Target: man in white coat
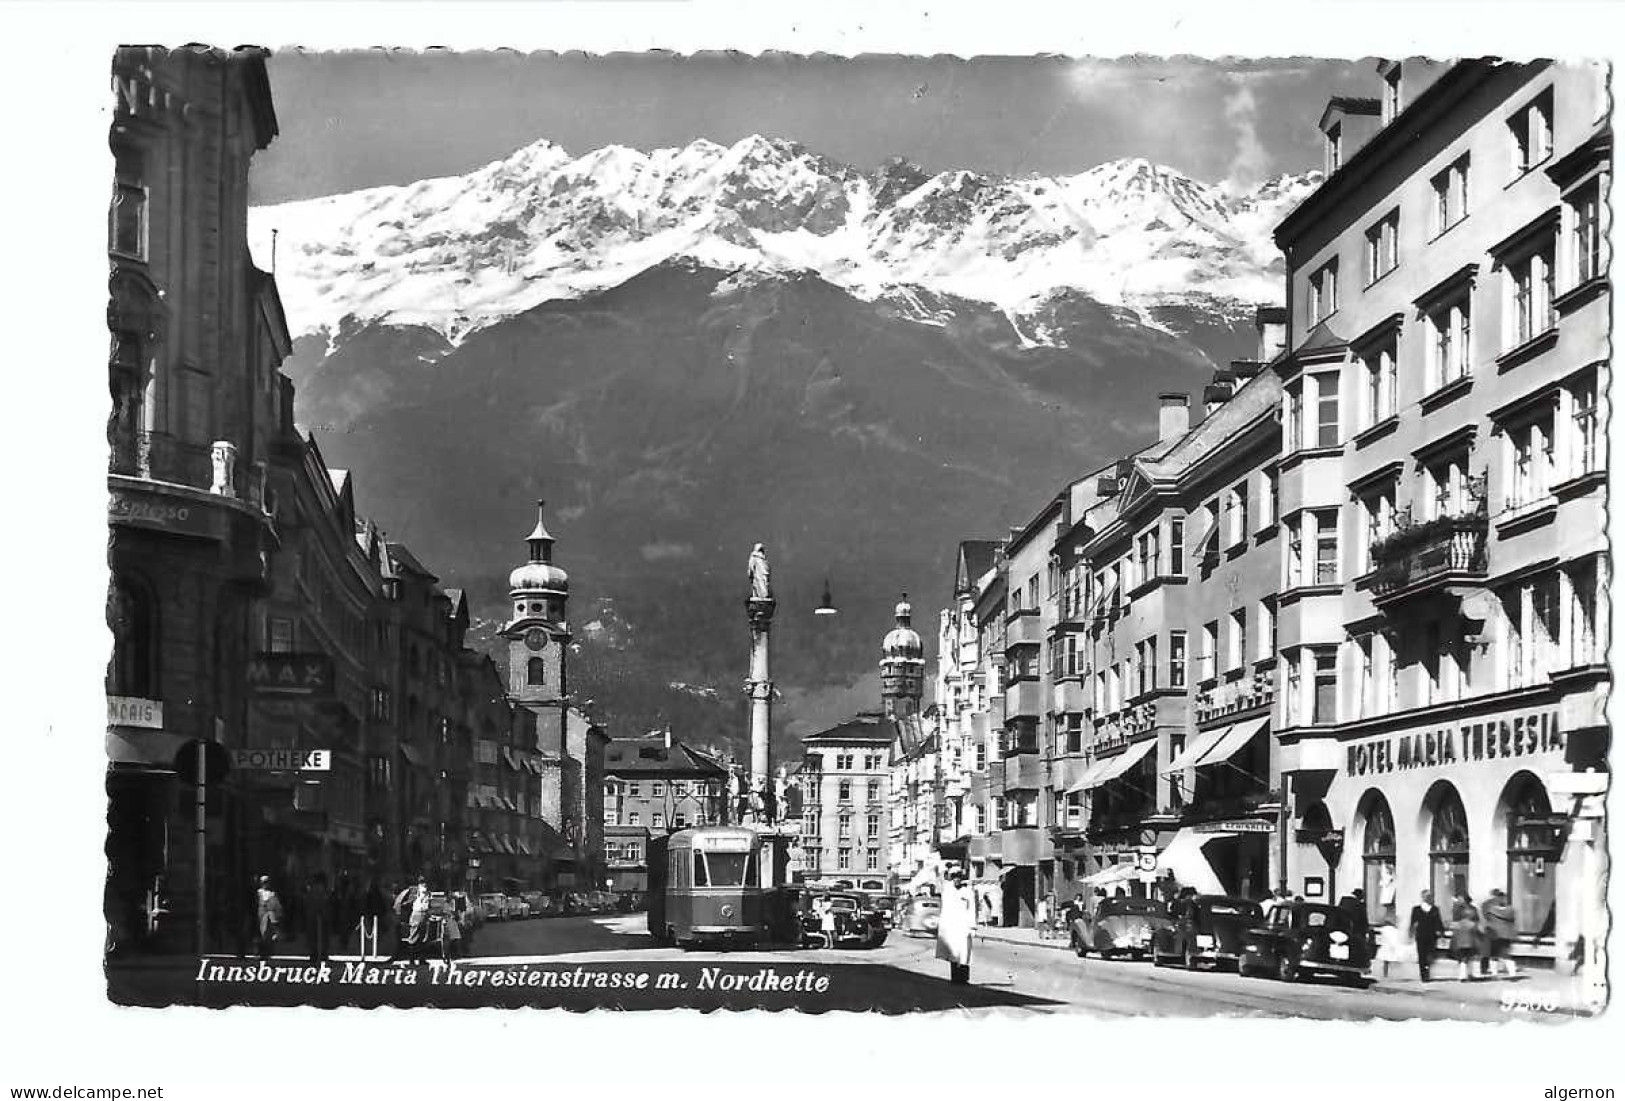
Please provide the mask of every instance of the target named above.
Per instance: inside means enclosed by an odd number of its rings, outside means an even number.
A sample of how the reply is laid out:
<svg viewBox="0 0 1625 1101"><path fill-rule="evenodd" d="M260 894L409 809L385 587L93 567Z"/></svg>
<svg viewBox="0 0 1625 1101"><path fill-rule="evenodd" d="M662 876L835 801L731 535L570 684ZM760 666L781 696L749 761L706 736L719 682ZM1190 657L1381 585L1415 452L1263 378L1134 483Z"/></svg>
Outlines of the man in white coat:
<svg viewBox="0 0 1625 1101"><path fill-rule="evenodd" d="M970 891L965 884L963 873L956 869L950 873L939 889L940 907L936 945L936 957L950 964L950 981L956 984L967 984L969 980L972 934L975 923L974 902Z"/></svg>

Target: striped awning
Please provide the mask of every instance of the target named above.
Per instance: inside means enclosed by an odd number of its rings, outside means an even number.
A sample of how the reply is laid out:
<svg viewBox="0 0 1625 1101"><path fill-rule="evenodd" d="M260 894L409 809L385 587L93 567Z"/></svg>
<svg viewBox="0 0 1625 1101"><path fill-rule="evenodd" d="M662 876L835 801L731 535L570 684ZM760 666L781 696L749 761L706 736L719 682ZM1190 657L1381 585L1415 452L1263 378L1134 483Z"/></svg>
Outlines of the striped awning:
<svg viewBox="0 0 1625 1101"><path fill-rule="evenodd" d="M1068 793L1086 790L1099 786L1122 775L1141 761L1156 748L1156 739L1152 738L1132 744L1120 754L1099 760L1067 789Z"/></svg>
<svg viewBox="0 0 1625 1101"><path fill-rule="evenodd" d="M1268 724L1269 717L1261 717L1214 729L1201 733L1161 771L1162 775L1172 775L1187 768L1216 764L1229 759Z"/></svg>

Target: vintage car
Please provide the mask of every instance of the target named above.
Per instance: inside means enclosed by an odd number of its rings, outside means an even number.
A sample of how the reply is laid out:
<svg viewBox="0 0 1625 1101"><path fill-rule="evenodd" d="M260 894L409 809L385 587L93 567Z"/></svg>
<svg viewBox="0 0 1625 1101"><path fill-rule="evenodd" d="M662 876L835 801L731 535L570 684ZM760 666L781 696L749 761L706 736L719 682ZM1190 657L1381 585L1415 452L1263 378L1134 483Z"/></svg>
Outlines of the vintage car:
<svg viewBox="0 0 1625 1101"><path fill-rule="evenodd" d="M1117 955L1128 955L1141 960L1151 948L1154 934L1169 922L1166 904L1157 899L1119 897L1101 900L1093 913L1084 912L1071 922L1069 932L1071 947L1080 958L1092 951L1105 958Z"/></svg>
<svg viewBox="0 0 1625 1101"><path fill-rule="evenodd" d="M1192 970L1201 962L1215 966L1239 964L1246 931L1263 920L1259 903L1247 899L1220 895L1191 895L1169 902L1167 923L1154 931L1151 947L1152 962L1159 966L1176 959Z"/></svg>
<svg viewBox="0 0 1625 1101"><path fill-rule="evenodd" d="M480 895L477 901L481 907L487 921L505 921L509 918L506 896L497 892L491 892Z"/></svg>
<svg viewBox="0 0 1625 1101"><path fill-rule="evenodd" d="M802 944L808 946L867 949L881 947L888 934L887 917L871 906L866 898L854 892L809 892L800 899ZM821 899L827 901L834 914L834 945L827 944L817 903Z"/></svg>
<svg viewBox="0 0 1625 1101"><path fill-rule="evenodd" d="M941 910L941 900L935 896L924 895L904 899L896 913L894 926L910 936L929 936L935 934L940 920Z"/></svg>
<svg viewBox="0 0 1625 1101"><path fill-rule="evenodd" d="M1294 901L1276 906L1265 920L1246 931L1238 967L1242 975L1270 975L1287 982L1311 975L1327 975L1353 982L1363 982L1372 958L1364 921L1344 910L1327 904Z"/></svg>

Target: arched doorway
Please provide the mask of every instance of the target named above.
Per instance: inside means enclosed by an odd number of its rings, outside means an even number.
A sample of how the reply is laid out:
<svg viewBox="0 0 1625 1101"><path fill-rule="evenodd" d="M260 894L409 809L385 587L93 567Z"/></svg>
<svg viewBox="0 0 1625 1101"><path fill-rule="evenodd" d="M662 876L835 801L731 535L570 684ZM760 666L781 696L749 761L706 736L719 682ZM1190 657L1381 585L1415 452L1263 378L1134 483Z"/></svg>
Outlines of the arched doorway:
<svg viewBox="0 0 1625 1101"><path fill-rule="evenodd" d="M1511 779L1502 795L1501 808L1505 820L1507 843L1507 892L1516 916L1516 931L1521 936L1551 937L1555 931L1556 908L1556 867L1561 855L1558 847L1559 821L1553 815L1544 784L1532 773L1520 772Z"/></svg>
<svg viewBox="0 0 1625 1101"><path fill-rule="evenodd" d="M1430 791L1423 807L1429 815L1430 883L1436 903L1445 908L1453 898L1468 892L1469 832L1465 809L1457 789L1447 781L1439 781Z"/></svg>
<svg viewBox="0 0 1625 1101"><path fill-rule="evenodd" d="M1387 907L1395 905L1397 853L1395 826L1390 806L1382 793L1372 788L1362 798L1358 807L1362 825L1361 852L1363 869L1362 884L1365 895L1367 917L1373 924L1381 921Z"/></svg>

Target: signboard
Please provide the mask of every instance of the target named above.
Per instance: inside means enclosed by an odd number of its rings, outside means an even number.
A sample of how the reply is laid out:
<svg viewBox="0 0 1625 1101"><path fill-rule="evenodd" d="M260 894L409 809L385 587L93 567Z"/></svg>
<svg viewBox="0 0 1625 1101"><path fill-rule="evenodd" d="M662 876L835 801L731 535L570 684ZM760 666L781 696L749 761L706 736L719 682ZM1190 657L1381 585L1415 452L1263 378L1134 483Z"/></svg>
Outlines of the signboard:
<svg viewBox="0 0 1625 1101"><path fill-rule="evenodd" d="M152 529L174 534L202 536L219 536L219 518L215 510L202 504L179 499L166 499L156 494L115 489L110 493L108 509L109 522Z"/></svg>
<svg viewBox="0 0 1625 1101"><path fill-rule="evenodd" d="M1223 820L1198 823L1192 827L1195 832L1202 833L1271 833L1275 827L1270 822L1258 819L1240 819L1238 820Z"/></svg>
<svg viewBox="0 0 1625 1101"><path fill-rule="evenodd" d="M1142 847L1136 853L1136 866L1138 871L1142 873L1155 873L1157 863L1157 850L1153 847Z"/></svg>
<svg viewBox="0 0 1625 1101"><path fill-rule="evenodd" d="M1347 748L1347 774L1356 777L1498 759L1507 759L1563 751L1565 742L1556 707L1543 710L1512 714L1424 730L1401 733L1350 744Z"/></svg>
<svg viewBox="0 0 1625 1101"><path fill-rule="evenodd" d="M303 750L297 749L268 749L233 749L231 755L231 762L234 769L250 771L329 771L331 767L331 751L324 749Z"/></svg>
<svg viewBox="0 0 1625 1101"><path fill-rule="evenodd" d="M254 656L247 664L247 683L254 695L313 698L329 698L333 695L334 673L331 657L320 653L262 653Z"/></svg>
<svg viewBox="0 0 1625 1101"><path fill-rule="evenodd" d="M164 726L162 701L132 697L107 696L108 726L162 730Z"/></svg>

